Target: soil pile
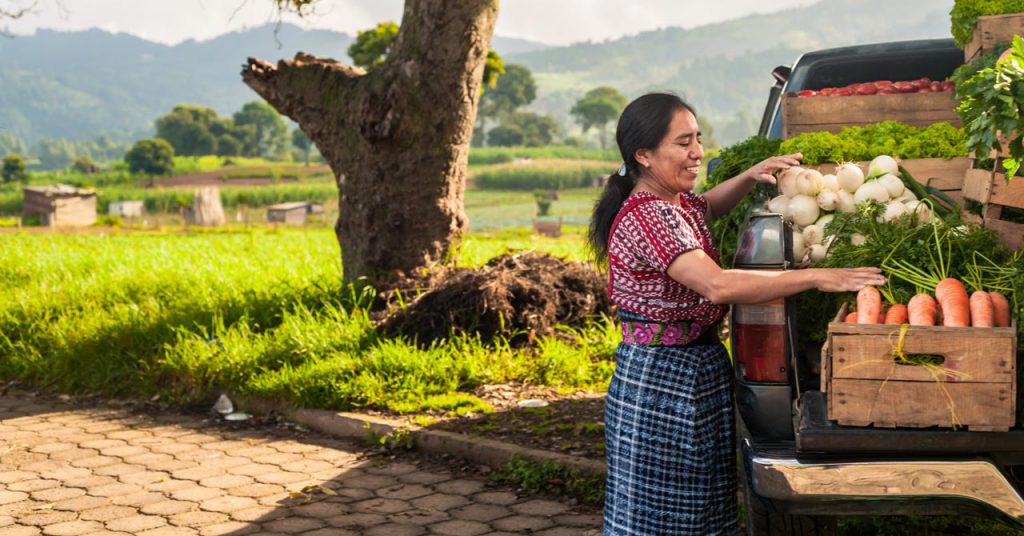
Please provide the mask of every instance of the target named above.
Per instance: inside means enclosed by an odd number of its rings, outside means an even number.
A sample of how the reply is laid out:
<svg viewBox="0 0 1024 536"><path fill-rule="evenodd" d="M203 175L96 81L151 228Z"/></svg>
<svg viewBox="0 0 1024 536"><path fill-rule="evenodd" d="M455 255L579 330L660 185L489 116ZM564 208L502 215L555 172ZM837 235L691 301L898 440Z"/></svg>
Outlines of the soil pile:
<svg viewBox="0 0 1024 536"><path fill-rule="evenodd" d="M397 309L380 324L381 330L390 335L402 334L414 338L424 345L455 333L477 333L485 342L502 335L515 343L529 342L536 336L552 334L556 325L580 326L601 314L612 314L612 306L606 295L607 279L588 264L563 260L548 254L529 251L501 255L480 268L451 269L433 278L427 290L405 307Z"/></svg>

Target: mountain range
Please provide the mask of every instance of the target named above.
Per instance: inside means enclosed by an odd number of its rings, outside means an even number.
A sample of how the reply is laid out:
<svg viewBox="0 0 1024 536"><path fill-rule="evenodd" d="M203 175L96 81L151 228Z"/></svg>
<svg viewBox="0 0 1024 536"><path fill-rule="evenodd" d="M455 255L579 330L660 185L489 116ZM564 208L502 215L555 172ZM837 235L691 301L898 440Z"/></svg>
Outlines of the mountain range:
<svg viewBox="0 0 1024 536"><path fill-rule="evenodd" d="M612 40L553 47L520 39L495 37L491 46L509 63L520 63L532 69L538 85L538 98L528 109L554 115L566 133L574 128L567 110L588 90L598 85L613 85L630 98L651 90L671 90L687 98L715 128L715 137L725 144L752 134L772 80L768 72L777 64L790 63L802 52L819 48L870 42L949 36L949 15L953 0L822 0L812 5L768 14L759 14L689 29L669 27ZM208 106L227 116L258 96L241 82L240 69L247 56L273 60L293 57L297 50L349 62L345 52L354 38L349 34L324 30L308 30L287 24L246 29L201 42L189 40L170 47L121 33L115 34L96 29L73 32L41 30L32 35L0 40L0 132L9 132L30 145L42 138L88 139L102 133L127 140L152 134L153 120L183 101Z"/></svg>

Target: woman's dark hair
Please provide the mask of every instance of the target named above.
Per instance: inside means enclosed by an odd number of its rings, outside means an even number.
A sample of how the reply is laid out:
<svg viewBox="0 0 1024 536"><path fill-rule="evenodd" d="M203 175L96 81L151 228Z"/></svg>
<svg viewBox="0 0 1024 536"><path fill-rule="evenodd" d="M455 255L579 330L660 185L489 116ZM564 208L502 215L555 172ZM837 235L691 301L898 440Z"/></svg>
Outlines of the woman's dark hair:
<svg viewBox="0 0 1024 536"><path fill-rule="evenodd" d="M588 234L588 245L595 260L602 266L608 262L608 243L613 223L623 203L634 187L640 172L640 166L635 157L635 151L643 148L652 149L658 146L667 133L676 111L687 110L696 115L695 109L676 95L667 93L650 93L642 96L629 103L623 111L618 121L616 131L616 141L626 168L625 177L613 172L607 179L604 191L594 207Z"/></svg>

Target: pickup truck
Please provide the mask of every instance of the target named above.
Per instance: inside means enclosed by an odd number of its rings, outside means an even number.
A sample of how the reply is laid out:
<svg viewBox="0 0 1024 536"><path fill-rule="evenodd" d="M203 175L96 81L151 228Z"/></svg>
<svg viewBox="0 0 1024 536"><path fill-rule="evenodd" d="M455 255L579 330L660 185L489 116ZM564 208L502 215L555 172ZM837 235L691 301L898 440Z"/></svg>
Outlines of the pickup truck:
<svg viewBox="0 0 1024 536"><path fill-rule="evenodd" d="M828 535L837 531L837 516L922 515L979 515L1024 529L1024 430L1016 428L1006 432L976 432L948 429L910 429L839 426L827 418L826 394L820 390L821 346L797 340L795 327L800 320L792 299L765 304L733 306L730 336L736 372L737 422L743 476L741 480L748 535ZM782 133L780 95L875 80L946 79L963 61L963 54L950 38L887 43L829 49L804 54L791 66L778 66L771 72L775 79L758 133L776 139ZM792 269L792 246L780 214L753 214L741 232L734 267L752 269Z"/></svg>

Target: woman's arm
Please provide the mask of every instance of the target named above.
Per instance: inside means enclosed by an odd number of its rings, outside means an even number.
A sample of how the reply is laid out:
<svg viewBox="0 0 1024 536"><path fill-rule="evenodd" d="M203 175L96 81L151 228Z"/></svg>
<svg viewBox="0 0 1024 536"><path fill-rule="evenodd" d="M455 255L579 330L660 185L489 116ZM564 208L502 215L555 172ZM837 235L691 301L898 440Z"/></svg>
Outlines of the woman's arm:
<svg viewBox="0 0 1024 536"><path fill-rule="evenodd" d="M808 269L779 271L757 270L722 270L702 249L695 249L678 256L670 265L667 272L670 277L717 304L753 304L766 302L815 288L825 292L855 292L868 285L885 285L886 279L878 268L826 269Z"/></svg>
<svg viewBox="0 0 1024 536"><path fill-rule="evenodd" d="M777 170L799 165L799 161L803 156L799 153L769 158L748 169L741 174L725 181L702 194L708 203L707 219L712 219L722 216L730 211L760 182L775 184L775 178L772 174Z"/></svg>

